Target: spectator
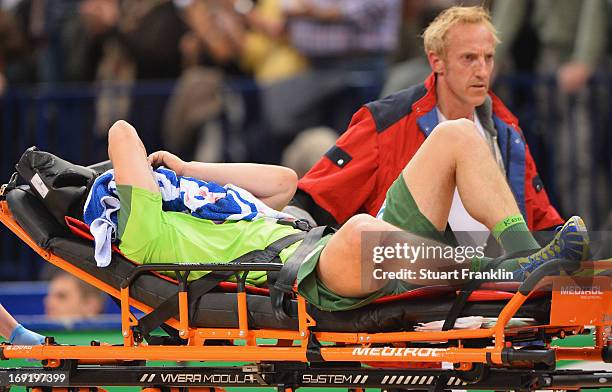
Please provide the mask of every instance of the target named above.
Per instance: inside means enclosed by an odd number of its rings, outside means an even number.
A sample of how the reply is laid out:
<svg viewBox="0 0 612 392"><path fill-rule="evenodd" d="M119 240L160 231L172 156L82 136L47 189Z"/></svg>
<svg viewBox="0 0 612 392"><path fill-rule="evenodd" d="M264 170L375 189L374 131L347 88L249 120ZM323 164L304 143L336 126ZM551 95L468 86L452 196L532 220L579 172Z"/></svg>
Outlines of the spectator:
<svg viewBox="0 0 612 392"><path fill-rule="evenodd" d="M28 82L37 82L55 85L63 81L63 72L64 60L66 55L63 51L61 39L64 25L76 12L80 0L59 0L51 2L42 0L22 0L16 3L11 11L26 41L28 50L28 61L27 66L31 66L31 74Z"/></svg>
<svg viewBox="0 0 612 392"><path fill-rule="evenodd" d="M44 299L45 314L49 319L60 320L69 320L90 318L103 313L106 297L101 291L66 272L59 270L53 276L50 281L48 294Z"/></svg>
<svg viewBox="0 0 612 392"><path fill-rule="evenodd" d="M291 44L288 39L285 28L286 18L283 12L281 0L259 0L248 14L248 18L251 29L246 35L242 63L251 69L258 83L263 84L268 84L292 77L305 70L307 66L307 60Z"/></svg>
<svg viewBox="0 0 612 392"><path fill-rule="evenodd" d="M288 28L292 44L308 58L314 69L330 69L347 71L364 70L372 73L378 83L382 83L386 69L388 56L397 46L397 31L399 27L400 4L398 0L294 0L285 2L285 11L288 16Z"/></svg>
<svg viewBox="0 0 612 392"><path fill-rule="evenodd" d="M79 14L79 22L82 30L89 38L83 42L79 35L65 37L83 45L100 46L100 57L96 65L95 78L103 87L96 103L96 129L100 132L104 132L112 122L121 117L127 117L130 110L131 101L125 90L137 80L177 78L181 71L181 55L179 44L181 37L189 30L172 2L165 0L140 1L136 0L84 0L80 3ZM87 74L87 70L80 70L76 64L74 74ZM81 48L76 53L89 53L89 49ZM65 43L67 47L71 46L70 41ZM123 88L117 90L117 84Z"/></svg>
<svg viewBox="0 0 612 392"><path fill-rule="evenodd" d="M248 22L253 5L248 1L236 2L225 0L175 0L174 2L190 30L179 40L183 61L183 69L178 82L165 111L162 133L164 147L189 158L215 162L223 160L223 130L233 130L242 119L242 97L223 90L224 75L245 75L245 68L241 62L247 40ZM233 137L233 131L227 139L232 139L232 151L241 150L242 140ZM233 104L224 104L231 99Z"/></svg>
<svg viewBox="0 0 612 392"><path fill-rule="evenodd" d="M246 25L241 15L236 12L231 1L223 0L175 0L174 4L180 9L184 19L188 26L197 46L198 53L196 57L198 64L208 66L216 66L221 68L227 73L243 73L239 70L238 59L242 53Z"/></svg>
<svg viewBox="0 0 612 392"><path fill-rule="evenodd" d="M0 10L0 96L3 94L8 85L16 83L30 82L34 80L33 69L30 56L28 54L28 48L25 36L19 27L14 14L7 10Z"/></svg>
<svg viewBox="0 0 612 392"><path fill-rule="evenodd" d="M387 71L388 57L397 44L397 30L399 26L400 0L296 0L282 2L287 16L287 28L291 43L308 61L310 69L296 76L267 86L262 92L262 104L265 123L263 127L271 140L266 140L266 152L271 153L270 145L282 148L295 136L296 131L324 124L334 129L344 129L355 109L364 102L378 96ZM347 93L347 87L356 84L369 87L358 90L361 94ZM258 146L253 150L260 150L264 147Z"/></svg>
<svg viewBox="0 0 612 392"><path fill-rule="evenodd" d="M588 82L602 63L606 47L608 13L606 0L577 1L573 0L538 0L530 2L526 0L496 0L492 12L494 24L499 29L502 41L495 56L498 63L506 65L510 62L509 51L519 33L519 28L527 18L540 43L540 52L535 66L540 76L556 78L559 94L541 88L538 92L538 127L532 131L545 139L552 155L557 195L564 213L577 212L594 226L602 225L606 215L600 213L610 208L610 193L612 189L610 184L609 167L597 158L606 155L604 139L607 132L605 124L609 105L600 106L596 84L589 88ZM534 9L528 12L529 5Z"/></svg>

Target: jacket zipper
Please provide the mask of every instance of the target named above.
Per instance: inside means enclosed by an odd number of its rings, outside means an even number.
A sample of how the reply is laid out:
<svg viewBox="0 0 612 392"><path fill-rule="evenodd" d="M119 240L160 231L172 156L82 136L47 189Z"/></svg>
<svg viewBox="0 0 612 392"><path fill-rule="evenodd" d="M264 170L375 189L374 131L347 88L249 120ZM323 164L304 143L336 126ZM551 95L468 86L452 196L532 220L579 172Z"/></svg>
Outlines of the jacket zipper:
<svg viewBox="0 0 612 392"><path fill-rule="evenodd" d="M509 175L509 166L511 150L511 134L510 127L507 127L506 130L507 135L506 156L506 160L505 165L507 174Z"/></svg>

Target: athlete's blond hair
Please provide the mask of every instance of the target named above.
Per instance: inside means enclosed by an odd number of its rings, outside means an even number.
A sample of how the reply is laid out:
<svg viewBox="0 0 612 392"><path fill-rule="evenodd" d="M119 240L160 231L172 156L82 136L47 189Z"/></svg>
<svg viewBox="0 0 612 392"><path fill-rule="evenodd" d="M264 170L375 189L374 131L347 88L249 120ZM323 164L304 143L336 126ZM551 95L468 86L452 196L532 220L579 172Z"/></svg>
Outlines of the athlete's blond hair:
<svg viewBox="0 0 612 392"><path fill-rule="evenodd" d="M442 12L431 22L422 35L424 42L425 53L434 52L445 60L447 45L447 34L449 29L456 24L460 23L471 24L483 23L493 36L496 44L500 43L497 32L491 21L489 12L483 6L473 6L469 7L459 6L455 6L447 9Z"/></svg>

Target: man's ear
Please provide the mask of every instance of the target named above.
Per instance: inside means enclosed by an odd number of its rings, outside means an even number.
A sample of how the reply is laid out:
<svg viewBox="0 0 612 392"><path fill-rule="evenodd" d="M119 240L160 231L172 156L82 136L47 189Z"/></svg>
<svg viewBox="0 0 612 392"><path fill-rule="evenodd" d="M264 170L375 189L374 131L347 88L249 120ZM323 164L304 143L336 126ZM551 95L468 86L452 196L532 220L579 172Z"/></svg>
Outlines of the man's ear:
<svg viewBox="0 0 612 392"><path fill-rule="evenodd" d="M427 52L427 57L431 68L434 73L441 75L444 73L444 68L445 70L444 63L442 57L438 54L432 51Z"/></svg>

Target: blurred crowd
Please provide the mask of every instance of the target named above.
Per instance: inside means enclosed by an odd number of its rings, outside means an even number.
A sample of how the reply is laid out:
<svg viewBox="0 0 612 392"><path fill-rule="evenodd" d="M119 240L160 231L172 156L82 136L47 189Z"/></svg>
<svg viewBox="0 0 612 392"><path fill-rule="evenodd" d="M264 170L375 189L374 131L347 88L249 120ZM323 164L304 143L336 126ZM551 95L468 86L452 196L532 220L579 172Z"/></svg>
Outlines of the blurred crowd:
<svg viewBox="0 0 612 392"><path fill-rule="evenodd" d="M173 92L159 117L160 145L188 159L284 162L303 175L345 129L353 113L366 100L378 98L423 81L431 71L422 47L421 32L440 11L454 4L477 5L483 1L417 0L3 0L0 4L0 94L22 85L57 86L69 83L94 83L99 88L95 103L94 127L101 136L116 119L130 117L132 99L127 93L117 97L115 86L132 86L147 80L174 80ZM512 110L517 114L532 145L542 144L540 156L555 155L550 172L559 177L552 193L564 214L579 212L588 220L589 205L596 199L606 208L610 208L610 141L603 124L610 120L606 109L600 119L589 114L595 85L610 99L609 69L611 64L608 15L612 0L485 0L502 41L496 53L497 78L516 72L536 74L557 82L558 92L552 99L549 88L536 93L537 112L556 113L557 123L539 121L538 113L521 119L521 105L532 106L520 92L499 90L499 95L514 94ZM258 123L241 124L227 135L225 131L250 109L241 97L226 93L225 81L237 78L248 78L257 84ZM369 86L361 97L346 93L346 86ZM597 75L604 75L605 84L588 83ZM229 153L224 155L223 144L230 144ZM580 184L568 184L575 176ZM593 154L600 154L602 159L591 159ZM563 175L573 170L577 176Z"/></svg>

